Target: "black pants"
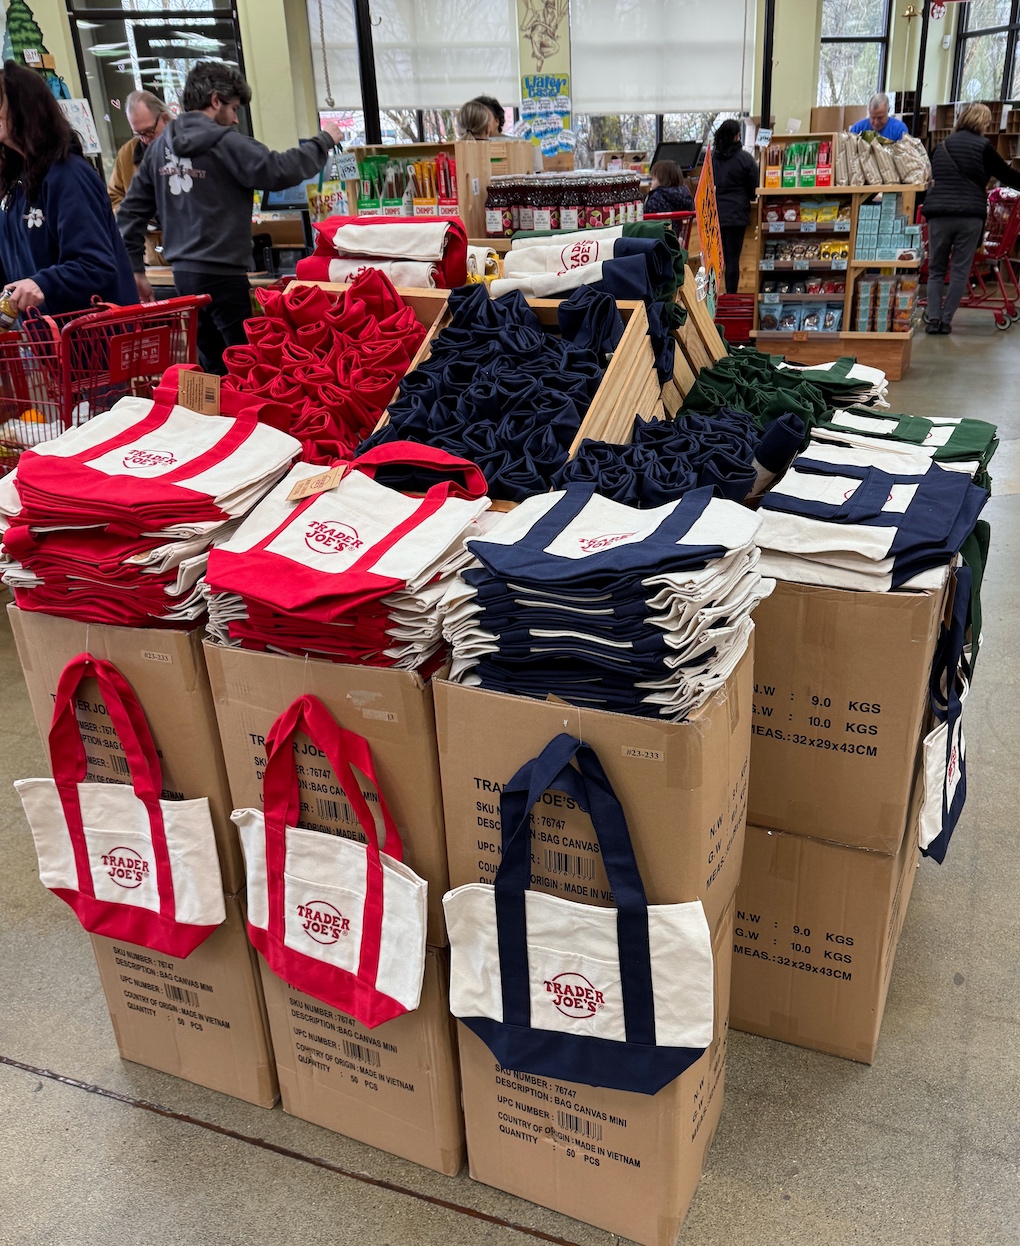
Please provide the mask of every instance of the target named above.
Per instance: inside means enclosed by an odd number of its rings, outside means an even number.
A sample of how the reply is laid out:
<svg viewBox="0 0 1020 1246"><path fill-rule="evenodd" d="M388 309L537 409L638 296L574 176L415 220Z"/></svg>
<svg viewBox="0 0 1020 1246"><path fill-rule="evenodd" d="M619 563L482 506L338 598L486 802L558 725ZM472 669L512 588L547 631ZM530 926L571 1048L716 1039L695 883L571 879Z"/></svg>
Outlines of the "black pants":
<svg viewBox="0 0 1020 1246"><path fill-rule="evenodd" d="M224 375L226 371L222 357L225 346L243 344L247 341L244 326L245 322L252 314L251 293L247 275L219 275L174 269L174 281L180 295L210 294L213 302L199 312L197 336L199 363L206 372Z"/></svg>
<svg viewBox="0 0 1020 1246"><path fill-rule="evenodd" d="M725 285L727 294L735 294L738 290L740 275L740 259L745 233L746 226L733 226L721 225L720 229L725 271Z"/></svg>
<svg viewBox="0 0 1020 1246"><path fill-rule="evenodd" d="M933 218L928 222L929 238L929 272L927 288L928 321L950 323L957 308L968 288L972 260L984 233L985 217L946 216ZM946 274L951 261L950 279L946 290Z"/></svg>

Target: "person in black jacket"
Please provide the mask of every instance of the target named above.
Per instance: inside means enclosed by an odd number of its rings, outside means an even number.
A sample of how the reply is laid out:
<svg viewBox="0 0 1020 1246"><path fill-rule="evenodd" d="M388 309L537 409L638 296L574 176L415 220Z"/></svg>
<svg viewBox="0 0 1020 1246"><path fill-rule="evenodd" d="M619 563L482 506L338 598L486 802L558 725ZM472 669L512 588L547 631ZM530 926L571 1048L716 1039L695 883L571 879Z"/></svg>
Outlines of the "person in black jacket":
<svg viewBox="0 0 1020 1246"><path fill-rule="evenodd" d="M1020 189L1020 175L1004 161L983 133L991 127L991 112L984 104L971 104L963 111L952 134L937 146L932 156L934 187L926 196L922 210L928 222L929 242L929 274L927 287L928 323L927 334L950 333L953 316L967 288L973 257L983 237L987 210L986 186L992 176L1013 189ZM947 292L945 285L950 258L952 269Z"/></svg>
<svg viewBox="0 0 1020 1246"><path fill-rule="evenodd" d="M741 127L738 121L730 119L722 122L716 131L712 161L724 262L726 293L736 294L739 284L740 256L746 230L750 223L750 207L758 186L758 167L753 157L743 149L741 142Z"/></svg>
<svg viewBox="0 0 1020 1246"><path fill-rule="evenodd" d="M644 215L675 212L693 212L694 202L690 190L684 185L682 169L675 161L663 160L653 164L649 170L651 177L651 188L644 204Z"/></svg>

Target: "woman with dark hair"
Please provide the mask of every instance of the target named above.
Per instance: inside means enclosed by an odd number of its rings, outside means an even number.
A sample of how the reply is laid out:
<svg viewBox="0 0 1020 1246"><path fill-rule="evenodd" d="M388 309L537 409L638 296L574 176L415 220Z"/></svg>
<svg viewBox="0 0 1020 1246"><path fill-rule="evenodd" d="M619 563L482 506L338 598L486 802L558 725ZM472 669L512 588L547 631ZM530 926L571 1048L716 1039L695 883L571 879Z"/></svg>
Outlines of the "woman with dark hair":
<svg viewBox="0 0 1020 1246"><path fill-rule="evenodd" d="M676 162L668 160L662 160L652 164L649 170L651 178L651 188L644 204L644 215L674 212L690 212L694 210L694 202L690 190L684 185L682 170Z"/></svg>
<svg viewBox="0 0 1020 1246"><path fill-rule="evenodd" d="M50 314L86 309L97 294L102 300L127 306L137 301L131 265L119 234L103 180L81 154L81 145L42 77L7 60L0 75L0 277L17 312L41 306Z"/></svg>
<svg viewBox="0 0 1020 1246"><path fill-rule="evenodd" d="M493 117L494 129L490 129L489 138L502 133L505 121L505 112L498 100L491 96L480 95L475 97L477 102L481 103L489 110Z"/></svg>
<svg viewBox="0 0 1020 1246"><path fill-rule="evenodd" d="M753 157L743 149L741 142L741 127L738 121L729 118L720 124L715 133L712 164L723 253L726 293L733 294L739 289L740 257L746 229L750 224L750 207L758 188L758 167Z"/></svg>

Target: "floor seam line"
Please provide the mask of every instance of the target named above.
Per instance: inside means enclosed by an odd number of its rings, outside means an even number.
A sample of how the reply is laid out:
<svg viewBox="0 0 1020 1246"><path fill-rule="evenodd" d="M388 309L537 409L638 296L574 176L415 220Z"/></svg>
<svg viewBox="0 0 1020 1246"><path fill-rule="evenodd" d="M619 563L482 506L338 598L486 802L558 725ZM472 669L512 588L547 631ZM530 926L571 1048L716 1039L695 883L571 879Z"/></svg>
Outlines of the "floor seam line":
<svg viewBox="0 0 1020 1246"><path fill-rule="evenodd" d="M0 1066L5 1066L168 1119L195 1126L288 1159L294 1160L348 1179L421 1201L440 1208L494 1225L557 1246L580 1246L580 1244L482 1211L379 1178L342 1167L327 1160L317 1157L183 1113L169 1107L118 1092L50 1070L40 1068L4 1055L0 1055Z"/></svg>

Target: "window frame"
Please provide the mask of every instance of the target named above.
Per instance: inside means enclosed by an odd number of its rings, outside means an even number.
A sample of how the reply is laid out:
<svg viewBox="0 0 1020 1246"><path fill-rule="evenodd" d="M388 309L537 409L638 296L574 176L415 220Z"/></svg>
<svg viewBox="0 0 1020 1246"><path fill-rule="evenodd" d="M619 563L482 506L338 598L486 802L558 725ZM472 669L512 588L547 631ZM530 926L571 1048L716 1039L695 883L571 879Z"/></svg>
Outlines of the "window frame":
<svg viewBox="0 0 1020 1246"><path fill-rule="evenodd" d="M969 30L968 23L971 9L969 4L965 4L957 30L954 54L953 79L953 99L961 99L961 81L967 41L984 36L1005 33L1007 37L1002 76L999 86L998 100L1004 102L1011 98L1011 90L1018 40L1020 36L1020 0L1011 0L1011 11L1009 23Z"/></svg>
<svg viewBox="0 0 1020 1246"><path fill-rule="evenodd" d="M820 46L828 44L879 44L879 63L878 82L871 94L885 91L887 87L889 48L891 37L891 24L893 12L893 0L883 0L882 26L885 33L872 35L820 36ZM819 86L816 82L816 100ZM1020 3L1020 0L1013 0L1013 4Z"/></svg>

